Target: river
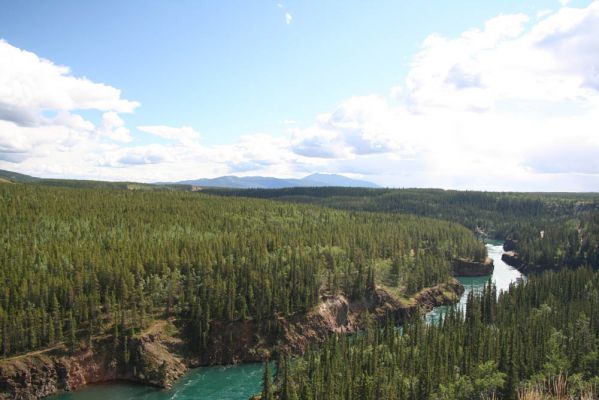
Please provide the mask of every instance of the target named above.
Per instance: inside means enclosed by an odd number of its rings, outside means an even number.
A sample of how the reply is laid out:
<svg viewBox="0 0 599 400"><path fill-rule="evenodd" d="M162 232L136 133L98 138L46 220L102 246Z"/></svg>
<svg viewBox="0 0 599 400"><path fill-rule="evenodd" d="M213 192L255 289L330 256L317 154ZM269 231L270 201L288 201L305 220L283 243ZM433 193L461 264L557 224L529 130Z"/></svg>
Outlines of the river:
<svg viewBox="0 0 599 400"><path fill-rule="evenodd" d="M53 400L103 400L107 399L116 400L185 400L197 399L208 400L247 400L251 395L261 391L262 369L262 363L219 367L207 367L194 369L186 375L170 390L162 390L146 386L127 383L112 383L91 385L73 393L65 393L49 398ZM504 263L501 259L503 250L500 242L489 242L487 246L488 254L494 261L494 271L491 278L495 283L498 290L506 290L511 283L519 279L521 275L518 271ZM468 293L473 290L481 290L488 281L489 277L457 277L465 287L465 291L459 302L461 307L465 306ZM434 308L426 317L429 322L438 320L440 316L448 311L448 306Z"/></svg>
<svg viewBox="0 0 599 400"><path fill-rule="evenodd" d="M232 366L212 367L205 367L194 369L179 380L172 390L162 390L147 386L122 382L90 385L80 390L70 393L65 393L50 397L51 400L171 400L195 400L199 399L206 400L218 399L227 400L248 400L252 394L258 393L261 389L263 366L259 363L252 363Z"/></svg>
<svg viewBox="0 0 599 400"><path fill-rule="evenodd" d="M502 242L488 240L486 246L489 257L493 259L494 265L494 269L493 273L490 277L495 284L498 292L509 289L510 284L522 278L522 274L518 271L501 260L501 257L503 253ZM489 280L489 275L482 277L458 277L458 280L464 285L465 289L464 293L460 299L459 307L464 308L466 304L468 295L471 291L478 291L482 290ZM426 318L428 322L438 321L441 315L447 313L450 306L437 307L427 314Z"/></svg>

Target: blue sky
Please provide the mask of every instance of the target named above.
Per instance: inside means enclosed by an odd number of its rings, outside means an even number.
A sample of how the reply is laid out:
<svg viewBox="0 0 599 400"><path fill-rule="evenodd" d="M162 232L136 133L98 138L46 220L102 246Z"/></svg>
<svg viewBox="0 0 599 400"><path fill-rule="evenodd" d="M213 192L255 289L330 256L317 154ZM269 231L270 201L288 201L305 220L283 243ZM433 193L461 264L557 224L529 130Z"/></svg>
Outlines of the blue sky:
<svg viewBox="0 0 599 400"><path fill-rule="evenodd" d="M342 100L354 95L383 94L404 79L410 59L425 38L434 31L451 37L471 27L481 26L485 20L501 13L528 12L559 7L555 1L445 1L432 5L426 2L370 1L296 1L285 3L273 1L99 1L0 1L0 36L10 43L72 69L73 74L120 88L124 97L137 100L142 106L124 120L132 125L190 125L200 132L207 143L233 142L239 135L257 132L281 132L286 128L282 121L293 120L302 124L309 124L316 114L332 108ZM286 12L294 18L288 26L285 20Z"/></svg>
<svg viewBox="0 0 599 400"><path fill-rule="evenodd" d="M27 1L0 1L0 38L12 47L29 52L58 66L68 66L70 76L120 89L120 98L140 103L131 113L118 110L119 127L126 128L130 137L119 145L119 151L173 145L170 135L155 135L137 128L146 126L188 127L199 133L202 145L217 151L220 146L241 146L244 137L263 134L275 141L289 137L315 139L307 133L323 114L333 113L349 99L372 95L386 98L393 107L398 97L391 94L396 86L404 94L415 61L431 34L454 40L475 27L483 31L487 21L502 15L526 14L529 20L520 22L525 33L539 23L540 15L560 12L563 7L583 9L593 3L586 1L449 1L437 3L385 1L230 1L226 2L202 1ZM337 157L335 166L324 161L303 162L276 168L283 160L248 159L246 147L237 158L222 168L199 168L193 177L189 168L181 179L224 173L258 174L282 170L284 175L300 175L312 172L334 172L363 176L381 174L358 166L369 161L360 159L361 151ZM83 176L99 175L108 178L143 177L147 172L136 172L132 163L129 176L116 161L95 163L104 170L90 168ZM65 111L100 126L104 113L112 109L74 106ZM42 173L40 165L12 159L0 167ZM437 184L480 187L476 180L470 182L448 179ZM157 160L173 163L178 156L162 157L147 158L147 164L161 164ZM47 175L65 175L70 168L65 166L47 169ZM547 104L546 109L570 110L578 107L567 104ZM377 178L380 184L402 185L401 178ZM50 117L63 108L43 107L43 115ZM596 177L585 177L584 187L597 183ZM502 100L506 109L514 108L515 100ZM253 164L272 166L263 170L246 167ZM108 173L108 166L120 168L118 173ZM419 185L418 179L409 179L406 184ZM436 183L425 179L422 186Z"/></svg>

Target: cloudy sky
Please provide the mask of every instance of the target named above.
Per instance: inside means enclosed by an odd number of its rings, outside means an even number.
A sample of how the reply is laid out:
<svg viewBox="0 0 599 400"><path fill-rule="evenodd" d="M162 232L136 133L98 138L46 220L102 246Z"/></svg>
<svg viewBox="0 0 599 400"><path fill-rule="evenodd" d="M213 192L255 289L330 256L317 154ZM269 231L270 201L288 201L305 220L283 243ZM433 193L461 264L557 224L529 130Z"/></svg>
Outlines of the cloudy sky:
<svg viewBox="0 0 599 400"><path fill-rule="evenodd" d="M377 0L250 2L239 0L225 2L61 1L0 1L0 168L45 177L145 181L171 181L225 175L262 175L297 178L314 172L343 174L394 187L432 187L494 190L599 191L599 1L450 1L439 4Z"/></svg>

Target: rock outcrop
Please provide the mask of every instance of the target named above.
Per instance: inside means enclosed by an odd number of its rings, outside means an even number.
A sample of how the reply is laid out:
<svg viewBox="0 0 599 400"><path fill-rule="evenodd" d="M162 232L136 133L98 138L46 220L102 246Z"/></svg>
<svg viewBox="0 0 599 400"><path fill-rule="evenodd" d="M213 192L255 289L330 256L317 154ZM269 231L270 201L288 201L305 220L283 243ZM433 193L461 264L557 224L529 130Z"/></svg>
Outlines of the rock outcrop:
<svg viewBox="0 0 599 400"><path fill-rule="evenodd" d="M504 253L503 252L501 259L507 264L517 269L521 269L523 267L523 263L517 252L513 251L508 251Z"/></svg>
<svg viewBox="0 0 599 400"><path fill-rule="evenodd" d="M29 400L41 398L58 392L75 390L88 384L116 380L126 380L168 388L189 369L197 366L260 361L274 352L282 352L293 355L303 354L311 344L323 341L333 333L355 333L362 325L367 314L381 323L392 317L396 323L401 323L413 315L430 311L435 306L456 303L465 288L455 279L451 279L448 283L425 289L409 299L401 299L380 286L370 298L352 302L342 294L322 294L320 304L308 312L287 317L280 316L261 323L253 320L213 323L206 348L201 355L195 355L177 335L169 335L164 332L176 330L173 320L157 322L144 333L129 340L130 364L125 368L117 363L113 354L110 338L105 338L103 342L94 343L94 347L71 354L61 347L0 361L0 400Z"/></svg>
<svg viewBox="0 0 599 400"><path fill-rule="evenodd" d="M63 348L59 347L49 351L33 353L25 356L0 361L0 399L28 400L41 398L63 391L72 391L91 383L119 380L128 380L168 388L182 375L187 371L187 366L177 349L181 345L174 339L161 337L160 333L139 336L130 340L129 345L135 367L126 369L117 365L108 342L98 342L93 349L86 349L70 355Z"/></svg>
<svg viewBox="0 0 599 400"><path fill-rule="evenodd" d="M481 276L487 276L492 274L494 269L493 259L487 257L484 262L479 262L470 260L462 259L454 259L453 264L453 272L454 276L476 277Z"/></svg>

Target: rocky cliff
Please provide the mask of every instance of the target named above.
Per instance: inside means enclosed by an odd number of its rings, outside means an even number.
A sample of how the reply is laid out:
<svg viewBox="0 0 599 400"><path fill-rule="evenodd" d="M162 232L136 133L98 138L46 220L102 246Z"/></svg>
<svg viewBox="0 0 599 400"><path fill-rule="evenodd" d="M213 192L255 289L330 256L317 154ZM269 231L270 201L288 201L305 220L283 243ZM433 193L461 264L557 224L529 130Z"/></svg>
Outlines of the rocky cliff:
<svg viewBox="0 0 599 400"><path fill-rule="evenodd" d="M423 290L410 299L401 299L382 287L377 288L371 298L352 302L342 294L324 293L318 306L306 313L285 318L281 316L258 325L254 320L212 323L208 345L201 355L194 355L177 335L174 320L158 321L145 332L129 340L130 358L128 366L117 363L109 337L95 342L93 347L71 354L61 347L0 361L0 400L28 400L41 398L58 392L75 390L87 384L115 380L126 380L168 388L190 368L205 365L260 361L274 352L282 352L290 354L302 354L310 344L322 341L332 333L353 333L359 329L367 314L381 323L391 317L400 324L413 315L430 311L434 306L455 303L463 292L463 287L457 280L453 279L447 283Z"/></svg>
<svg viewBox="0 0 599 400"><path fill-rule="evenodd" d="M161 387L170 387L182 375L187 371L187 365L181 353L182 343L178 340L168 336L163 336L160 331L149 333L130 339L128 345L131 350L131 367L118 365L108 340L100 340L95 343L94 348L87 348L70 355L62 346L48 351L37 352L22 356L0 361L0 399L28 400L41 398L62 391L73 391L87 384L115 380L128 380Z"/></svg>
<svg viewBox="0 0 599 400"><path fill-rule="evenodd" d="M502 261L503 261L507 264L515 268L520 270L523 266L523 263L517 252L513 251L506 251L506 252L502 254Z"/></svg>
<svg viewBox="0 0 599 400"><path fill-rule="evenodd" d="M487 257L484 262L479 262L470 260L462 259L454 259L453 264L453 272L454 276L464 276L468 277L487 276L492 274L494 269L493 259Z"/></svg>

